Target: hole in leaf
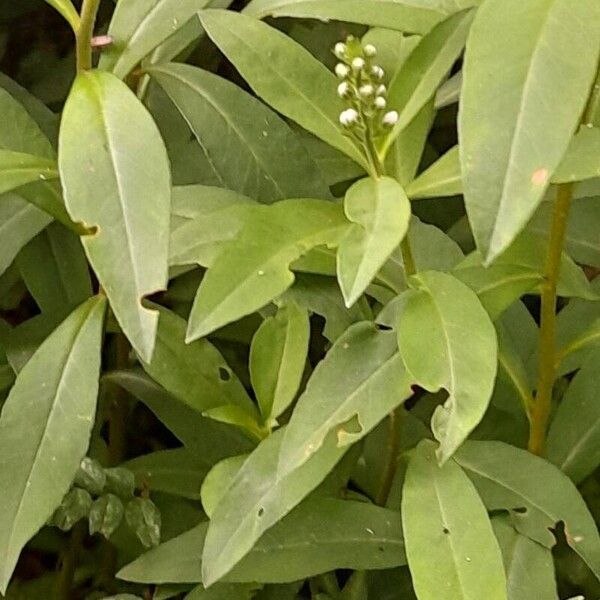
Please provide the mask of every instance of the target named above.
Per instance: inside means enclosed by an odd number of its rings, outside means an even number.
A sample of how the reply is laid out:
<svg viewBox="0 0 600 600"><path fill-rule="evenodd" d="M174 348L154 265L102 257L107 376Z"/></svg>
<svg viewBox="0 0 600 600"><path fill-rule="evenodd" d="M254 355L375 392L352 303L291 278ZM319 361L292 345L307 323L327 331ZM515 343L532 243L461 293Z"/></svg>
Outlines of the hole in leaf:
<svg viewBox="0 0 600 600"><path fill-rule="evenodd" d="M528 508L526 507L515 507L517 508L513 508L513 512L520 514L527 514L528 512Z"/></svg>
<svg viewBox="0 0 600 600"><path fill-rule="evenodd" d="M225 382L230 380L231 379L231 375L227 369L223 367L219 367L219 376L220 380Z"/></svg>
<svg viewBox="0 0 600 600"><path fill-rule="evenodd" d="M444 527L443 529L443 533L447 535L451 534L450 533L450 530L448 528Z"/></svg>
<svg viewBox="0 0 600 600"><path fill-rule="evenodd" d="M257 513L258 517L262 517L264 513L264 508L262 507L260 507Z"/></svg>

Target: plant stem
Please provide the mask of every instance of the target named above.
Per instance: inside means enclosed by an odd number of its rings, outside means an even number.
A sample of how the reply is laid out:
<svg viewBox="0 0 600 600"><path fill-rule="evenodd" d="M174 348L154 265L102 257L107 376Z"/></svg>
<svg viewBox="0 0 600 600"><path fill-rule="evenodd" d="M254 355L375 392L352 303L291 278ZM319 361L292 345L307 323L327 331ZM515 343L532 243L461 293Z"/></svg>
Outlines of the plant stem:
<svg viewBox="0 0 600 600"><path fill-rule="evenodd" d="M61 568L56 580L56 598L59 600L70 600L72 597L72 588L79 555L81 551L81 547L85 538L86 530L86 522L80 521L72 529L61 559Z"/></svg>
<svg viewBox="0 0 600 600"><path fill-rule="evenodd" d="M81 73L92 68L92 47L91 42L97 14L101 0L83 0L80 18L80 22L76 34L76 58L77 72Z"/></svg>
<svg viewBox="0 0 600 600"><path fill-rule="evenodd" d="M398 454L400 446L399 429L400 413L400 409L396 409L389 415L388 424L388 433L386 449L386 462L382 476L381 483L375 501L379 506L385 506L388 499L396 472Z"/></svg>
<svg viewBox="0 0 600 600"><path fill-rule="evenodd" d="M552 403L552 392L556 374L555 356L556 352L555 343L557 292L557 284L560 273L561 259L562 252L573 193L573 183L559 185L553 213L545 271L545 281L541 295L541 310L540 325L538 382L530 419L530 435L528 447L532 453L542 456L545 452L546 434Z"/></svg>

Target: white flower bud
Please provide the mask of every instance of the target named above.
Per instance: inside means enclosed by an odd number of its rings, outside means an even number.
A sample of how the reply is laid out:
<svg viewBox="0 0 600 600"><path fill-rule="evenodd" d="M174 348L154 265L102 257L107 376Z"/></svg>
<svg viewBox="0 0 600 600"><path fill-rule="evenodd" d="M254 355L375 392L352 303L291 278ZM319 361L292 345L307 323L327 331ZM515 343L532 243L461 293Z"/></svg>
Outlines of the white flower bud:
<svg viewBox="0 0 600 600"><path fill-rule="evenodd" d="M348 96L350 91L350 87L348 83L346 81L339 83L337 90L339 97L344 98Z"/></svg>
<svg viewBox="0 0 600 600"><path fill-rule="evenodd" d="M366 98L372 96L374 92L374 88L373 86L369 84L364 84L366 85L362 85L359 89L359 94L364 98Z"/></svg>
<svg viewBox="0 0 600 600"><path fill-rule="evenodd" d="M337 57L341 59L345 56L347 50L347 46L343 42L339 42L335 44L334 49L334 53Z"/></svg>
<svg viewBox="0 0 600 600"><path fill-rule="evenodd" d="M346 78L349 74L350 72L350 68L346 65L342 63L338 63L335 68L335 72L337 76L341 79L342 79Z"/></svg>
<svg viewBox="0 0 600 600"><path fill-rule="evenodd" d="M350 108L343 111L340 115L339 119L341 124L346 127L350 127L358 121L358 113L354 108Z"/></svg>
<svg viewBox="0 0 600 600"><path fill-rule="evenodd" d="M387 104L387 103L384 97L379 96L375 98L374 103L375 107L378 109L382 110L386 108Z"/></svg>
<svg viewBox="0 0 600 600"><path fill-rule="evenodd" d="M386 94L387 93L387 89L385 85L382 84L377 87L376 93L378 96L382 96Z"/></svg>
<svg viewBox="0 0 600 600"><path fill-rule="evenodd" d="M363 69L365 65L365 60L361 57L357 57L352 60L352 67L355 71L359 71Z"/></svg>
<svg viewBox="0 0 600 600"><path fill-rule="evenodd" d="M392 127L398 122L399 116L398 112L393 110L386 113L383 117L383 123L385 126Z"/></svg>
<svg viewBox="0 0 600 600"><path fill-rule="evenodd" d="M364 46L364 55L371 58L376 56L377 52L375 46L371 44L368 44Z"/></svg>
<svg viewBox="0 0 600 600"><path fill-rule="evenodd" d="M376 65L374 65L371 70L372 75L376 78L381 80L384 76L384 71L380 66Z"/></svg>

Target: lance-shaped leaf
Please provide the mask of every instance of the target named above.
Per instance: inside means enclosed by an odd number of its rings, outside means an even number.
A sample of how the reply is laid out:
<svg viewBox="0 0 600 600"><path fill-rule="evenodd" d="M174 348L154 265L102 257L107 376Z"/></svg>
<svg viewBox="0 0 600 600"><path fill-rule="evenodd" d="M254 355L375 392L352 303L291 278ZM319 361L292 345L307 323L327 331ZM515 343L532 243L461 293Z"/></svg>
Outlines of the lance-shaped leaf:
<svg viewBox="0 0 600 600"><path fill-rule="evenodd" d="M254 546L262 534L278 522L306 497L324 479L346 451L337 447L333 437L300 468L290 472L278 471L277 466L280 448L285 429L281 429L263 441L248 458L234 479L212 516L203 552L202 581L207 586L224 577Z"/></svg>
<svg viewBox="0 0 600 600"><path fill-rule="evenodd" d="M597 392L600 382L600 376L596 361L591 358L584 365L571 382L554 416L548 435L548 459L569 476L575 483L579 483L594 471L600 462L600 405L597 401Z"/></svg>
<svg viewBox="0 0 600 600"><path fill-rule="evenodd" d="M558 594L556 585L553 558L550 550L526 536L521 534L513 527L505 516L500 515L492 518L492 525L502 553L506 576L508 596L509 600L558 600Z"/></svg>
<svg viewBox="0 0 600 600"><path fill-rule="evenodd" d="M497 343L495 330L488 315L473 291L452 276L439 272L430 271L417 275L412 279L414 288L405 293L397 323L398 340L400 351L408 370L415 378L417 383L431 392L444 388L450 396L443 406L438 406L432 418L432 429L440 444L436 454L441 463L445 462L456 450L480 421L486 410L493 390L497 365Z"/></svg>
<svg viewBox="0 0 600 600"><path fill-rule="evenodd" d="M338 339L323 361L316 367L304 393L299 400L286 431L279 459L279 468L283 473L302 466L325 442L331 432L335 434L337 443L340 447L352 444L363 437L395 408L412 395L412 376L407 373L397 349L395 332L380 331L371 322L363 322L354 325Z"/></svg>
<svg viewBox="0 0 600 600"><path fill-rule="evenodd" d="M300 197L330 197L329 190L316 164L310 157L298 137L281 118L262 103L236 85L207 71L189 65L172 64L151 68L150 73L170 97L190 127L224 187L238 191L262 202L269 203L280 199Z"/></svg>
<svg viewBox="0 0 600 600"><path fill-rule="evenodd" d="M275 17L311 18L323 21L335 20L395 29L409 33L423 34L427 32L444 17L443 12L426 6L422 7L411 3L398 2L397 0L254 0L244 9L245 13L256 18Z"/></svg>
<svg viewBox="0 0 600 600"><path fill-rule="evenodd" d="M339 115L345 105L335 93L328 95L325 90L335 90L337 83L336 76L301 46L283 33L251 17L233 11L207 10L200 14L201 22L208 34L241 74L255 92L276 110L352 158L361 165L367 167L361 153L353 141L342 133L339 123Z"/></svg>
<svg viewBox="0 0 600 600"><path fill-rule="evenodd" d="M0 478L12 484L5 488L0 498L0 552L3 557L0 574L0 590L4 593L22 547L45 523L68 490L87 448L96 406L103 320L106 303L101 296L87 301L71 314L43 343L20 373L4 405L0 419Z"/></svg>
<svg viewBox="0 0 600 600"><path fill-rule="evenodd" d="M294 277L288 265L312 248L319 245L336 246L348 226L340 206L326 201L310 200L285 200L268 207L259 207L254 211L237 237L229 243L206 274L199 288L190 316L186 341L192 341L261 308L292 285Z"/></svg>
<svg viewBox="0 0 600 600"><path fill-rule="evenodd" d="M266 319L254 335L250 349L249 368L252 383L264 421L267 423L276 418L292 403L300 385L309 347L310 325L307 311L294 302L289 302L282 306L275 315Z"/></svg>
<svg viewBox="0 0 600 600"><path fill-rule="evenodd" d="M408 562L416 594L420 600L437 600L441 597L456 600L473 600L483 598L491 600L507 600L506 586L501 554L487 512L472 483L457 464L450 461L439 467L435 458L435 445L429 441L423 441L411 454L402 494L402 517Z"/></svg>
<svg viewBox="0 0 600 600"><path fill-rule="evenodd" d="M346 216L353 224L340 243L337 256L337 272L340 285L347 306L352 306L363 293L407 233L411 214L410 203L401 185L389 177L383 177L378 179L366 178L353 185L346 193L344 204Z"/></svg>
<svg viewBox="0 0 600 600"><path fill-rule="evenodd" d="M437 89L463 50L475 11L467 10L453 15L437 25L424 37L413 51L389 85L388 103L390 107L399 110L400 116L392 131L385 141L385 148L389 148L392 142L399 134L416 116L429 100L433 98Z"/></svg>
<svg viewBox="0 0 600 600"><path fill-rule="evenodd" d="M58 174L55 160L24 153L7 150L0 150L0 194L4 193L31 182L42 180L48 180L57 178Z"/></svg>
<svg viewBox="0 0 600 600"><path fill-rule="evenodd" d="M600 128L594 127L582 126L571 142L562 160L552 178L553 183L562 183L579 181L600 176Z"/></svg>
<svg viewBox="0 0 600 600"><path fill-rule="evenodd" d="M455 459L472 479L489 510L508 510L512 515L514 525L523 533L549 547L556 542L550 530L560 521L564 523L567 542L587 564L596 576L600 577L600 537L593 519L584 501L572 481L554 465L526 451L501 442L491 441L474 442L470 441L456 453Z"/></svg>
<svg viewBox="0 0 600 600"><path fill-rule="evenodd" d="M0 197L0 236L2 243L0 250L0 275L6 271L22 248L51 222L51 217L34 206L18 195L11 192Z"/></svg>
<svg viewBox="0 0 600 600"><path fill-rule="evenodd" d="M519 0L489 0L478 10L467 45L459 120L460 150L467 211L477 244L487 261L491 261L506 248L525 225L542 199L552 176L563 156L575 131L595 76L600 48L600 5L594 0L582 0L574 4L566 0L536 0L524 3ZM495 136L494 143L489 142L493 131ZM511 69L501 68L510 63Z"/></svg>
<svg viewBox="0 0 600 600"><path fill-rule="evenodd" d="M151 361L143 363L144 369L169 392L180 401L200 412L223 405L236 405L250 414L257 414L256 408L246 393L241 383L217 349L207 340L198 340L190 345L184 342L186 323L182 318L165 308L156 307L160 314L154 354Z"/></svg>
<svg viewBox="0 0 600 600"><path fill-rule="evenodd" d="M451 196L462 194L462 181L461 176L458 146L454 146L408 185L406 189L407 196L412 199Z"/></svg>
<svg viewBox="0 0 600 600"><path fill-rule="evenodd" d="M401 518L398 512L361 502L315 497L303 502L259 540L251 551L240 562L225 579L234 582L250 582L255 581L277 583L296 581L338 568L355 569L376 569L389 568L405 564L404 547L402 536ZM201 560L207 525L202 524L145 554L122 569L118 575L121 579L141 583L193 583L201 581Z"/></svg>
<svg viewBox="0 0 600 600"><path fill-rule="evenodd" d="M159 314L141 305L143 297L166 288L171 187L168 158L162 139L151 117L127 86L113 75L98 70L81 74L76 80L65 106L60 135L59 164L67 208L72 218L97 228L95 233L81 238L87 255L107 295L118 322L136 350L147 361L151 359Z"/></svg>
<svg viewBox="0 0 600 600"><path fill-rule="evenodd" d="M118 78L124 78L132 69L139 62L155 48L187 23L190 18L209 4L211 0L152 0L143 2L121 2L117 4L107 33L113 38L113 43L103 51L99 66L104 70L112 71Z"/></svg>

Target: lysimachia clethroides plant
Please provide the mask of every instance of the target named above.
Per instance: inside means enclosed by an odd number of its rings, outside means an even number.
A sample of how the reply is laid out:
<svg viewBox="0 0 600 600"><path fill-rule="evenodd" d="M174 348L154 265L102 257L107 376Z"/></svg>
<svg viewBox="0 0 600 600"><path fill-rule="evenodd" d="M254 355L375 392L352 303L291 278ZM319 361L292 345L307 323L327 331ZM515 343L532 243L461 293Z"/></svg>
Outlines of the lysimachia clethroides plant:
<svg viewBox="0 0 600 600"><path fill-rule="evenodd" d="M594 600L600 596L600 281L600 6L597 0L129 0L117 2L48 0L73 31L76 68L68 93L52 110L7 76L0 76L0 512L0 591L7 598L186 598L190 600Z"/></svg>

